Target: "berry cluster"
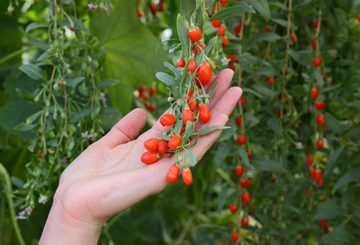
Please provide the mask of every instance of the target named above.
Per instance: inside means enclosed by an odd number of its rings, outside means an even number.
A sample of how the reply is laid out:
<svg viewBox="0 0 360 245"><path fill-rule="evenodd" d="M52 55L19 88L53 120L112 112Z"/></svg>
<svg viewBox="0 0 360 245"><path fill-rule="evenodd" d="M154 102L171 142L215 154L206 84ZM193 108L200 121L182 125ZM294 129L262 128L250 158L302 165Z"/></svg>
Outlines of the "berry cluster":
<svg viewBox="0 0 360 245"><path fill-rule="evenodd" d="M150 2L148 4L149 10L152 16L156 16L158 12L163 12L165 11L165 7L164 0L160 0L160 1L157 5L154 1L150 0ZM139 5L137 8L137 15L139 18L143 18L144 17L144 13L143 8Z"/></svg>
<svg viewBox="0 0 360 245"><path fill-rule="evenodd" d="M146 108L148 110L152 113L154 113L156 109L156 107L155 105L150 103L150 98L154 96L156 92L156 91L155 87L145 88L147 87L141 86L139 88L138 86L137 93L138 91L137 97L142 101L143 101Z"/></svg>

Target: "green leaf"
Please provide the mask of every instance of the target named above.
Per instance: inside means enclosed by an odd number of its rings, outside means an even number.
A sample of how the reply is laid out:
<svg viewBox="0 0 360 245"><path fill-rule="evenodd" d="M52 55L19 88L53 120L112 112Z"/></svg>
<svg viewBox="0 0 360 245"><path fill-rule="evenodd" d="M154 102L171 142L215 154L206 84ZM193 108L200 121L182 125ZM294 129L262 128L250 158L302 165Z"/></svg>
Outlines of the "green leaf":
<svg viewBox="0 0 360 245"><path fill-rule="evenodd" d="M96 111L97 108L95 107L91 108L89 108L82 111L72 113L71 116L70 123L75 123L86 117L90 115L95 111Z"/></svg>
<svg viewBox="0 0 360 245"><path fill-rule="evenodd" d="M184 138L187 139L194 133L194 123L189 120L188 122L187 120L185 131Z"/></svg>
<svg viewBox="0 0 360 245"><path fill-rule="evenodd" d="M284 4L279 2L271 2L270 4L279 8L285 11L288 11L288 7Z"/></svg>
<svg viewBox="0 0 360 245"><path fill-rule="evenodd" d="M341 203L339 199L331 199L321 203L318 205L316 213L314 217L315 220L328 219L328 220L333 219L340 217L344 215L344 212L341 206Z"/></svg>
<svg viewBox="0 0 360 245"><path fill-rule="evenodd" d="M214 160L216 167L223 165L223 162L226 157L227 153L230 151L232 143L231 141L227 141L218 145L215 155Z"/></svg>
<svg viewBox="0 0 360 245"><path fill-rule="evenodd" d="M180 82L181 82L181 76L179 71L178 68L177 68L168 62L164 62L164 66L165 66L171 70L175 75L177 81Z"/></svg>
<svg viewBox="0 0 360 245"><path fill-rule="evenodd" d="M333 193L340 189L341 188L353 182L358 182L360 179L360 167L359 167L351 170L338 179L338 180L334 186L333 189Z"/></svg>
<svg viewBox="0 0 360 245"><path fill-rule="evenodd" d="M182 16L179 14L178 13L177 20L177 30L179 39L183 47L183 56L184 54L185 58L188 58L190 54L189 53L190 42L188 36L189 25L187 21L185 20L183 20Z"/></svg>
<svg viewBox="0 0 360 245"><path fill-rule="evenodd" d="M169 86L176 86L178 85L176 81L173 77L166 73L162 72L158 72L157 74L156 72L156 78L158 79L165 84Z"/></svg>
<svg viewBox="0 0 360 245"><path fill-rule="evenodd" d="M71 19L73 22L76 30L80 30L86 32L84 33L90 34L89 30L88 30L82 22L78 19L72 16Z"/></svg>
<svg viewBox="0 0 360 245"><path fill-rule="evenodd" d="M25 32L27 33L32 30L40 28L45 28L49 27L47 25L34 22L32 23L31 23L26 27Z"/></svg>
<svg viewBox="0 0 360 245"><path fill-rule="evenodd" d="M196 157L192 151L187 149L185 149L185 153L187 161L191 166L195 166L196 164Z"/></svg>
<svg viewBox="0 0 360 245"><path fill-rule="evenodd" d="M342 147L335 150L335 151L331 153L327 164L325 165L325 169L324 174L326 175L332 171L332 170L341 160L344 153L345 149L346 148Z"/></svg>
<svg viewBox="0 0 360 245"><path fill-rule="evenodd" d="M181 0L180 3L180 12L183 17L188 21L190 22L190 18L192 13L194 12L196 5L196 1L192 0Z"/></svg>
<svg viewBox="0 0 360 245"><path fill-rule="evenodd" d="M41 68L33 64L26 64L21 66L18 68L26 74L26 75L35 80L43 80L42 73L42 72Z"/></svg>
<svg viewBox="0 0 360 245"><path fill-rule="evenodd" d="M13 182L13 185L20 189L23 189L24 183L24 181L17 177L13 176L10 177L12 184Z"/></svg>
<svg viewBox="0 0 360 245"><path fill-rule="evenodd" d="M247 154L243 148L241 147L238 148L239 154L241 157L242 161L244 161L245 166L249 167L250 166L250 162Z"/></svg>
<svg viewBox="0 0 360 245"><path fill-rule="evenodd" d="M345 222L334 227L331 231L331 232L326 234L322 236L320 240L321 244L332 245L353 245L358 243L358 239L353 235L349 232L345 230Z"/></svg>
<svg viewBox="0 0 360 245"><path fill-rule="evenodd" d="M39 116L40 118L40 116L42 112L42 110L39 111L33 114L26 119L26 124L30 124L35 121Z"/></svg>
<svg viewBox="0 0 360 245"><path fill-rule="evenodd" d="M272 18L273 21L281 26L286 27L287 27L287 20L280 19L274 18Z"/></svg>
<svg viewBox="0 0 360 245"><path fill-rule="evenodd" d="M20 131L29 131L36 127L36 124L33 125L24 123L21 123L17 125L14 129Z"/></svg>
<svg viewBox="0 0 360 245"><path fill-rule="evenodd" d="M271 118L267 120L267 124L269 128L273 130L277 135L281 135L281 131L280 127L278 123L278 120L273 119L275 118Z"/></svg>
<svg viewBox="0 0 360 245"><path fill-rule="evenodd" d="M97 85L98 88L100 89L104 89L114 85L119 84L119 81L110 79L107 79L100 81Z"/></svg>
<svg viewBox="0 0 360 245"><path fill-rule="evenodd" d="M269 5L267 0L249 0L250 3L255 9L265 20L269 20L270 18L270 12Z"/></svg>
<svg viewBox="0 0 360 245"><path fill-rule="evenodd" d="M253 166L258 169L264 171L278 173L282 173L286 172L285 168L279 163L269 159L262 156L254 156L252 162L253 162Z"/></svg>
<svg viewBox="0 0 360 245"><path fill-rule="evenodd" d="M290 49L286 51L296 62L302 65L309 65L311 63L312 53L308 51L295 51L291 49Z"/></svg>
<svg viewBox="0 0 360 245"><path fill-rule="evenodd" d="M74 87L84 80L86 78L82 77L76 77L78 78L66 79L66 86L69 86Z"/></svg>
<svg viewBox="0 0 360 245"><path fill-rule="evenodd" d="M250 6L246 4L242 3L238 3L238 4L232 7L228 7L220 11L213 16L213 19L224 20L229 19L235 17L240 17L243 11L245 12L254 13L255 13L254 9Z"/></svg>
<svg viewBox="0 0 360 245"><path fill-rule="evenodd" d="M324 81L323 81L321 73L320 74L319 70L315 69L313 74L316 80L316 81L320 88L322 88L324 84Z"/></svg>
<svg viewBox="0 0 360 245"><path fill-rule="evenodd" d="M249 88L243 88L243 90L242 88L243 92L250 93L260 98L261 100L265 100L265 97L259 93Z"/></svg>
<svg viewBox="0 0 360 245"><path fill-rule="evenodd" d="M269 32L265 33L261 33L254 37L247 45L252 44L256 42L267 41L271 41L269 42L275 41L281 39L281 36L276 33L272 32Z"/></svg>
<svg viewBox="0 0 360 245"><path fill-rule="evenodd" d="M204 51L205 55L208 55L211 50L214 46L214 44L215 44L217 40L217 36L216 36L212 38L208 41L208 42L205 48L204 47Z"/></svg>
<svg viewBox="0 0 360 245"><path fill-rule="evenodd" d="M207 95L209 96L210 99L212 97L215 91L217 86L218 86L218 81L216 81L214 85L207 91Z"/></svg>
<svg viewBox="0 0 360 245"><path fill-rule="evenodd" d="M200 129L198 133L200 134L198 135L206 135L216 130L225 129L231 128L227 126L212 126L210 127Z"/></svg>

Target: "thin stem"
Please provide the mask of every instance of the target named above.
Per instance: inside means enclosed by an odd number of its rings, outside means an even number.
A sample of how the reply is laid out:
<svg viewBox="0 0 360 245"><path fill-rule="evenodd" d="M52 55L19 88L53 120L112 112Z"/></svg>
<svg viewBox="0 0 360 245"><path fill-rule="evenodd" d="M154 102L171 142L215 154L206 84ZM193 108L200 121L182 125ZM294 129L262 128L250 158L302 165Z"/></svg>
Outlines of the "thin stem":
<svg viewBox="0 0 360 245"><path fill-rule="evenodd" d="M14 204L13 199L11 194L12 192L11 183L8 172L7 171L4 166L0 163L0 178L1 184L4 188L3 192L7 200L10 212L10 216L13 226L17 239L20 245L25 245L25 244L17 222L15 213L14 208Z"/></svg>
<svg viewBox="0 0 360 245"><path fill-rule="evenodd" d="M28 47L20 50L18 50L7 55L1 59L0 60L0 65L1 65L7 61L27 51L31 49L32 48Z"/></svg>

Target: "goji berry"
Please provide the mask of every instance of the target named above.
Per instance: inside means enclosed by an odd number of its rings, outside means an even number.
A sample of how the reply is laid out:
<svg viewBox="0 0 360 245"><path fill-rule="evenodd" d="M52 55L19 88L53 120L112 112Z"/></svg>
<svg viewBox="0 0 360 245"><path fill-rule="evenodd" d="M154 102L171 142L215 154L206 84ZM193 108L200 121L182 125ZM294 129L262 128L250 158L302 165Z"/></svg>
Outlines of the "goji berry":
<svg viewBox="0 0 360 245"><path fill-rule="evenodd" d="M315 102L315 106L317 110L323 110L324 109L326 104L323 102Z"/></svg>
<svg viewBox="0 0 360 245"><path fill-rule="evenodd" d="M320 126L325 126L326 123L325 118L322 114L319 114L317 117L317 124Z"/></svg>
<svg viewBox="0 0 360 245"><path fill-rule="evenodd" d="M232 240L234 243L238 241L239 237L239 234L237 232L233 232L232 235Z"/></svg>
<svg viewBox="0 0 360 245"><path fill-rule="evenodd" d="M169 141L168 144L169 149L174 150L176 150L181 144L181 137L178 135L173 135Z"/></svg>
<svg viewBox="0 0 360 245"><path fill-rule="evenodd" d="M314 160L314 156L309 156L307 160L307 164L310 165L312 164Z"/></svg>
<svg viewBox="0 0 360 245"><path fill-rule="evenodd" d="M236 175L241 176L243 174L244 170L244 166L242 165L238 165L240 166L236 166L235 171Z"/></svg>
<svg viewBox="0 0 360 245"><path fill-rule="evenodd" d="M182 112L183 120L183 122L186 126L186 122L189 121L193 122L193 115L192 111L188 108L184 108Z"/></svg>
<svg viewBox="0 0 360 245"><path fill-rule="evenodd" d="M157 150L159 139L155 138L151 138L144 142L144 145L145 149L149 150L147 151L152 151L156 152Z"/></svg>
<svg viewBox="0 0 360 245"><path fill-rule="evenodd" d="M317 48L317 38L313 38L315 39L312 39L312 48L315 49Z"/></svg>
<svg viewBox="0 0 360 245"><path fill-rule="evenodd" d="M157 153L158 152L160 154L165 154L167 152L168 148L168 142L164 140L160 140L158 143Z"/></svg>
<svg viewBox="0 0 360 245"><path fill-rule="evenodd" d="M240 144L241 145L246 143L246 136L244 134L240 134L242 135L238 136L237 140L238 144Z"/></svg>
<svg viewBox="0 0 360 245"><path fill-rule="evenodd" d="M198 41L202 38L202 34L199 28L195 27L193 28L191 28L188 32L188 36L192 42L196 42Z"/></svg>
<svg viewBox="0 0 360 245"><path fill-rule="evenodd" d="M315 20L313 23L313 24L312 28L315 29L317 29L319 24L319 20Z"/></svg>
<svg viewBox="0 0 360 245"><path fill-rule="evenodd" d="M155 16L157 12L156 6L154 2L151 2L150 7L150 8L152 15L154 15Z"/></svg>
<svg viewBox="0 0 360 245"><path fill-rule="evenodd" d="M203 123L205 123L209 121L211 116L210 113L208 106L204 103L202 103L198 106L199 116L199 120Z"/></svg>
<svg viewBox="0 0 360 245"><path fill-rule="evenodd" d="M315 87L317 88L312 88L311 91L311 96L315 99L318 97L319 93L319 88Z"/></svg>
<svg viewBox="0 0 360 245"><path fill-rule="evenodd" d="M241 227L245 227L249 224L249 220L246 218L242 218L241 221Z"/></svg>
<svg viewBox="0 0 360 245"><path fill-rule="evenodd" d="M238 127L240 127L242 123L242 118L243 117L240 116L236 117L235 121Z"/></svg>
<svg viewBox="0 0 360 245"><path fill-rule="evenodd" d="M188 71L190 72L194 72L196 68L196 64L194 60L192 58L189 62L188 67Z"/></svg>
<svg viewBox="0 0 360 245"><path fill-rule="evenodd" d="M293 43L297 43L297 37L295 32L292 32L290 36L290 40L291 39Z"/></svg>
<svg viewBox="0 0 360 245"><path fill-rule="evenodd" d="M222 42L223 46L226 46L224 47L228 46L229 42L228 37L224 36L223 38L222 36Z"/></svg>
<svg viewBox="0 0 360 245"><path fill-rule="evenodd" d="M186 63L184 59L180 59L176 64L177 67L185 67L185 66Z"/></svg>
<svg viewBox="0 0 360 245"><path fill-rule="evenodd" d="M314 67L316 67L316 68L321 66L321 61L322 63L320 56L319 58L318 56L314 58L313 63Z"/></svg>
<svg viewBox="0 0 360 245"><path fill-rule="evenodd" d="M250 203L251 199L250 194L247 192L243 192L241 197L242 201L246 204Z"/></svg>
<svg viewBox="0 0 360 245"><path fill-rule="evenodd" d="M222 25L218 28L218 32L217 32L219 36L224 36L225 34L226 29L224 25Z"/></svg>
<svg viewBox="0 0 360 245"><path fill-rule="evenodd" d="M233 212L233 214L237 212L238 208L236 205L232 204L230 204L229 209L231 212L232 214Z"/></svg>
<svg viewBox="0 0 360 245"><path fill-rule="evenodd" d="M272 77L268 77L267 80L269 84L273 84L274 82L274 78Z"/></svg>
<svg viewBox="0 0 360 245"><path fill-rule="evenodd" d="M269 26L265 26L264 31L265 32L269 32L270 31L270 27Z"/></svg>
<svg viewBox="0 0 360 245"><path fill-rule="evenodd" d="M156 162L160 159L160 155L156 152L148 151L144 153L143 154L141 158L141 161L146 164L148 165L152 164Z"/></svg>
<svg viewBox="0 0 360 245"><path fill-rule="evenodd" d="M196 109L197 101L194 97L193 99L194 92L195 91L191 90L188 95L188 97L187 102L191 111L194 111Z"/></svg>
<svg viewBox="0 0 360 245"><path fill-rule="evenodd" d="M192 177L192 173L190 169L189 168L185 168L184 170L183 168L182 174L183 180L186 185L190 185L191 184L193 180Z"/></svg>
<svg viewBox="0 0 360 245"><path fill-rule="evenodd" d="M167 180L171 183L173 183L177 181L180 173L180 169L178 165L175 163L173 164L172 164L168 171L167 176Z"/></svg>
<svg viewBox="0 0 360 245"><path fill-rule="evenodd" d="M197 75L196 77L201 83L201 84L205 85L211 80L212 76L212 72L211 68L209 64L205 62L203 62L200 66L197 71Z"/></svg>
<svg viewBox="0 0 360 245"><path fill-rule="evenodd" d="M322 149L324 146L324 142L320 140L319 139L316 143L316 148L318 149Z"/></svg>
<svg viewBox="0 0 360 245"><path fill-rule="evenodd" d="M212 26L216 28L220 27L221 25L221 24L220 20L214 19L212 19Z"/></svg>
<svg viewBox="0 0 360 245"><path fill-rule="evenodd" d="M175 119L174 115L170 114L165 114L160 118L160 122L162 126L171 126L175 123L176 119Z"/></svg>

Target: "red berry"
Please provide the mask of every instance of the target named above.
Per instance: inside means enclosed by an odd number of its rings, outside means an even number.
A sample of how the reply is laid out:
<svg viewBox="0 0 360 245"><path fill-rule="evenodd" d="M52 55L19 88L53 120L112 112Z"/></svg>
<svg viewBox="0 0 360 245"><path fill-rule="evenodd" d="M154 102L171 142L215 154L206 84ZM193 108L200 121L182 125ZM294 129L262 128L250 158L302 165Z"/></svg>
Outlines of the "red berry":
<svg viewBox="0 0 360 245"><path fill-rule="evenodd" d="M245 227L249 224L249 220L246 218L242 218L241 221L241 227Z"/></svg>
<svg viewBox="0 0 360 245"><path fill-rule="evenodd" d="M212 26L216 28L220 27L221 25L221 24L220 20L214 19L212 21Z"/></svg>
<svg viewBox="0 0 360 245"><path fill-rule="evenodd" d="M238 241L239 237L239 234L237 232L233 232L232 235L232 240L234 243Z"/></svg>
<svg viewBox="0 0 360 245"><path fill-rule="evenodd" d="M233 31L235 36L237 36L241 31L241 24L237 24L239 25L236 25Z"/></svg>
<svg viewBox="0 0 360 245"><path fill-rule="evenodd" d="M200 40L202 38L202 34L199 28L196 27L188 31L188 35L190 39L192 42L196 42Z"/></svg>
<svg viewBox="0 0 360 245"><path fill-rule="evenodd" d="M189 108L185 108L185 110L184 108L182 112L183 120L183 124L186 125L187 121L189 121L193 122L193 116L192 112Z"/></svg>
<svg viewBox="0 0 360 245"><path fill-rule="evenodd" d="M200 53L203 48L204 50L205 44L201 43L199 43L193 48L192 49L194 53L195 57Z"/></svg>
<svg viewBox="0 0 360 245"><path fill-rule="evenodd" d="M156 109L156 107L154 105L146 103L145 106L149 111L153 113Z"/></svg>
<svg viewBox="0 0 360 245"><path fill-rule="evenodd" d="M242 118L243 117L240 116L236 117L235 121L238 127L240 127L242 123Z"/></svg>
<svg viewBox="0 0 360 245"><path fill-rule="evenodd" d="M253 154L254 153L250 152L247 154L249 159L252 158Z"/></svg>
<svg viewBox="0 0 360 245"><path fill-rule="evenodd" d="M223 46L227 47L225 46L227 46L229 42L228 37L224 36L223 38L222 36L222 42Z"/></svg>
<svg viewBox="0 0 360 245"><path fill-rule="evenodd" d="M320 67L321 65L321 58L317 56L317 57L314 58L313 63L314 67Z"/></svg>
<svg viewBox="0 0 360 245"><path fill-rule="evenodd" d="M198 68L197 73L197 81L198 79L201 83L201 84L205 85L210 81L212 77L212 73L211 68L209 64L205 62L203 62L201 66Z"/></svg>
<svg viewBox="0 0 360 245"><path fill-rule="evenodd" d="M137 9L137 16L140 18L144 16L144 14L142 10L141 9Z"/></svg>
<svg viewBox="0 0 360 245"><path fill-rule="evenodd" d="M317 184L320 186L322 186L324 182L322 178L318 178L316 179L315 179Z"/></svg>
<svg viewBox="0 0 360 245"><path fill-rule="evenodd" d="M314 173L314 178L317 179L321 179L322 177L322 170L320 169L316 169Z"/></svg>
<svg viewBox="0 0 360 245"><path fill-rule="evenodd" d="M274 82L274 78L272 77L268 77L267 80L269 84L273 84Z"/></svg>
<svg viewBox="0 0 360 245"><path fill-rule="evenodd" d="M315 178L315 173L316 169L313 167L311 168L310 169L310 176L313 178Z"/></svg>
<svg viewBox="0 0 360 245"><path fill-rule="evenodd" d="M188 71L190 72L194 72L196 68L196 64L194 60L192 58L189 62L188 67Z"/></svg>
<svg viewBox="0 0 360 245"><path fill-rule="evenodd" d="M157 150L159 154L165 154L167 152L168 148L168 142L164 140L160 140L158 143L158 147Z"/></svg>
<svg viewBox="0 0 360 245"><path fill-rule="evenodd" d="M270 31L270 27L269 26L265 26L264 31L265 32L269 32Z"/></svg>
<svg viewBox="0 0 360 245"><path fill-rule="evenodd" d="M318 149L322 149L324 146L324 142L320 140L319 139L316 143L316 148Z"/></svg>
<svg viewBox="0 0 360 245"><path fill-rule="evenodd" d="M317 29L319 25L319 20L315 20L313 23L313 24L312 28L315 29Z"/></svg>
<svg viewBox="0 0 360 245"><path fill-rule="evenodd" d="M319 114L317 117L317 124L320 126L325 126L326 123L325 118L322 114Z"/></svg>
<svg viewBox="0 0 360 245"><path fill-rule="evenodd" d="M186 63L184 59L180 59L176 64L177 67L185 67L185 66Z"/></svg>
<svg viewBox="0 0 360 245"><path fill-rule="evenodd" d="M235 71L235 66L232 64L230 64L229 67L231 69L234 71Z"/></svg>
<svg viewBox="0 0 360 245"><path fill-rule="evenodd" d="M188 95L188 97L187 102L191 111L194 111L196 109L197 101L198 100L194 99L193 94L194 96L194 92L195 91L191 90Z"/></svg>
<svg viewBox="0 0 360 245"><path fill-rule="evenodd" d="M150 97L154 95L156 91L157 90L153 87L152 86L149 90L149 95Z"/></svg>
<svg viewBox="0 0 360 245"><path fill-rule="evenodd" d="M226 29L224 25L221 25L218 29L218 35L220 36L224 36L225 34Z"/></svg>
<svg viewBox="0 0 360 245"><path fill-rule="evenodd" d="M154 2L151 2L150 8L152 15L154 15L155 16L157 11L156 6Z"/></svg>
<svg viewBox="0 0 360 245"><path fill-rule="evenodd" d="M290 40L291 39L293 43L297 43L297 37L295 32L292 32L290 36Z"/></svg>
<svg viewBox="0 0 360 245"><path fill-rule="evenodd" d="M232 204L229 206L229 211L230 209L231 213L233 213L233 214L237 212L238 208L236 205Z"/></svg>
<svg viewBox="0 0 360 245"><path fill-rule="evenodd" d="M190 185L191 184L193 180L192 179L192 173L190 169L189 168L185 168L184 170L183 168L182 174L183 180L186 185Z"/></svg>
<svg viewBox="0 0 360 245"><path fill-rule="evenodd" d="M246 136L244 134L240 134L242 135L238 136L237 140L238 144L240 144L241 145L246 143Z"/></svg>
<svg viewBox="0 0 360 245"><path fill-rule="evenodd" d="M168 147L172 150L176 150L181 144L181 137L177 135L175 135L169 140L168 145Z"/></svg>
<svg viewBox="0 0 360 245"><path fill-rule="evenodd" d="M311 165L312 164L314 160L314 156L309 156L307 160L308 165Z"/></svg>
<svg viewBox="0 0 360 245"><path fill-rule="evenodd" d="M167 180L171 183L173 183L177 181L180 173L180 169L178 165L175 162L169 169L167 175Z"/></svg>
<svg viewBox="0 0 360 245"><path fill-rule="evenodd" d="M249 193L247 192L243 192L241 197L242 201L246 204L250 203L251 198Z"/></svg>
<svg viewBox="0 0 360 245"><path fill-rule="evenodd" d="M160 122L162 126L171 126L175 123L176 119L175 119L174 115L170 114L165 114L160 118Z"/></svg>
<svg viewBox="0 0 360 245"><path fill-rule="evenodd" d="M145 149L149 150L147 151L152 151L156 152L157 150L159 139L155 138L151 138L144 142L144 145Z"/></svg>
<svg viewBox="0 0 360 245"><path fill-rule="evenodd" d="M320 222L320 224L319 224L322 230L323 229L326 233L329 229L329 225L327 220L326 219L322 219Z"/></svg>
<svg viewBox="0 0 360 245"><path fill-rule="evenodd" d="M141 161L146 164L148 165L152 164L156 162L160 159L160 155L156 152L148 151L144 153L143 154L141 158Z"/></svg>
<svg viewBox="0 0 360 245"><path fill-rule="evenodd" d="M236 166L235 171L236 175L241 176L243 174L244 170L244 166L242 165L238 165L240 166Z"/></svg>
<svg viewBox="0 0 360 245"><path fill-rule="evenodd" d="M220 2L222 5L226 5L227 1L228 0L220 0Z"/></svg>
<svg viewBox="0 0 360 245"><path fill-rule="evenodd" d="M325 102L315 102L315 106L317 110L323 110L325 107Z"/></svg>
<svg viewBox="0 0 360 245"><path fill-rule="evenodd" d="M241 105L244 105L245 103L245 98L243 97L240 98Z"/></svg>
<svg viewBox="0 0 360 245"><path fill-rule="evenodd" d="M165 5L162 3L161 3L158 10L160 11L158 12L164 12L165 10Z"/></svg>
<svg viewBox="0 0 360 245"><path fill-rule="evenodd" d="M251 181L248 179L243 180L245 179L241 179L239 182L239 183L243 188L247 188L251 186Z"/></svg>
<svg viewBox="0 0 360 245"><path fill-rule="evenodd" d="M318 97L319 93L319 88L315 87L317 88L312 88L311 91L311 96L315 99Z"/></svg>
<svg viewBox="0 0 360 245"><path fill-rule="evenodd" d="M205 123L209 121L211 116L208 106L204 103L202 103L198 106L199 116L199 120L203 123Z"/></svg>
<svg viewBox="0 0 360 245"><path fill-rule="evenodd" d="M360 22L360 12L357 17L358 22Z"/></svg>
<svg viewBox="0 0 360 245"><path fill-rule="evenodd" d="M312 48L315 49L317 48L317 38L313 38L315 39L312 39Z"/></svg>
<svg viewBox="0 0 360 245"><path fill-rule="evenodd" d="M141 86L138 88L139 96L143 94L145 90L146 89L142 86Z"/></svg>

